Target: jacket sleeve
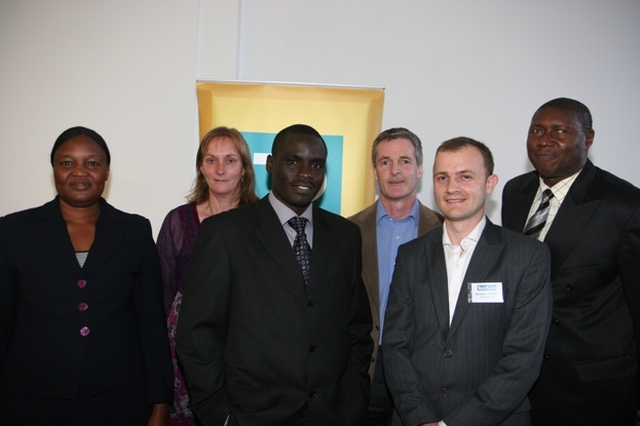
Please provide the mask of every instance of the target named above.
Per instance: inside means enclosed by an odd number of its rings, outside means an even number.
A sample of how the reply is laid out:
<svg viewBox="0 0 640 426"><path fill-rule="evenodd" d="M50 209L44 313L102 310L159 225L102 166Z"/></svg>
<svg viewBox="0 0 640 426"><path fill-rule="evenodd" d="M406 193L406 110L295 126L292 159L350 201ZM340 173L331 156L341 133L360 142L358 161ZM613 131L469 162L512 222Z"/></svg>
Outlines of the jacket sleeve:
<svg viewBox="0 0 640 426"><path fill-rule="evenodd" d="M370 378L368 372L373 346L373 341L370 335L372 324L372 317L367 294L361 275L362 259L361 238L359 228L354 227L358 234L352 239L355 241L351 271L352 293L351 291L349 332L351 347L351 353L349 365L341 381L341 404L340 408L342 424L349 425L361 424L366 420L370 395Z"/></svg>
<svg viewBox="0 0 640 426"><path fill-rule="evenodd" d="M231 283L228 253L223 242L218 233L211 225L211 221L205 220L201 225L192 255L191 265L187 280L177 328L176 342L178 356L183 366L191 396L192 408L200 421L206 425L223 425L229 413L229 408L226 401L224 381L224 356L229 314L228 302L230 297Z"/></svg>
<svg viewBox="0 0 640 426"><path fill-rule="evenodd" d="M618 254L618 265L625 293L633 321L636 343L640 346L640 206L633 213L630 218L623 233ZM639 346L638 355L640 357L640 348ZM640 383L640 374L639 376L639 385ZM640 364L640 358L638 360Z"/></svg>
<svg viewBox="0 0 640 426"><path fill-rule="evenodd" d="M414 292L415 274L414 267L416 263L413 259L424 252L410 252L408 246L404 245L399 248L385 316L383 338L384 361L383 366L388 386L392 394L395 408L405 425L419 425L425 423L435 423L441 420L436 409L431 403L424 393L420 375L412 362L413 346L413 338L416 328L415 298Z"/></svg>
<svg viewBox="0 0 640 426"><path fill-rule="evenodd" d="M162 283L158 253L152 237L150 222L145 219L144 225L141 229L139 237L142 242L142 262L141 269L138 275L136 289L133 295L133 300L137 323L145 365L147 385L147 397L149 403L171 402L173 398L173 373L167 332L162 299Z"/></svg>
<svg viewBox="0 0 640 426"><path fill-rule="evenodd" d="M0 241L0 367L4 362L9 343L13 321L16 292L16 282L9 263L9 249L6 238L8 231L5 227L8 219L0 218L0 235L4 236Z"/></svg>

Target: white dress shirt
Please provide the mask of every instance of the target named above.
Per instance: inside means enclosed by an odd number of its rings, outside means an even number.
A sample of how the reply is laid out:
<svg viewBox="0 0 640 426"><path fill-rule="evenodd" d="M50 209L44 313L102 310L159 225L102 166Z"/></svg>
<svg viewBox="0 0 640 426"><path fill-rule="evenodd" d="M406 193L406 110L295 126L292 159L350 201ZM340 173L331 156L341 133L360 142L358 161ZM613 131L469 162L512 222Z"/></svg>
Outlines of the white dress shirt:
<svg viewBox="0 0 640 426"><path fill-rule="evenodd" d="M463 285L463 280L472 257L480 237L486 225L486 217L484 217L466 237L462 239L459 245L453 245L449 237L446 225L446 220L443 226L443 243L448 281L449 315L449 324L451 324L456 304Z"/></svg>
<svg viewBox="0 0 640 426"><path fill-rule="evenodd" d="M539 186L525 223L528 223L529 220L537 210L540 204L542 198L542 194L546 189L550 189L554 195L549 201L549 213L544 226L537 238L541 241L544 241L550 227L564 199L568 193L570 188L580 172L579 170L577 173L558 182L552 187L547 186L541 178L539 180Z"/></svg>

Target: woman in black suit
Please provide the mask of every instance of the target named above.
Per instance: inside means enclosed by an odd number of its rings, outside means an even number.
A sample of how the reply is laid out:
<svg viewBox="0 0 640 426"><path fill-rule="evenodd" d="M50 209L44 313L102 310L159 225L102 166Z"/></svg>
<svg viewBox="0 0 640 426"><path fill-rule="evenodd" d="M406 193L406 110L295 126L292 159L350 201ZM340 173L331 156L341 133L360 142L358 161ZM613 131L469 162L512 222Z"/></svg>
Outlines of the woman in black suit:
<svg viewBox="0 0 640 426"><path fill-rule="evenodd" d="M172 397L172 371L164 315L159 262L148 219L122 212L109 205L101 196L109 175L110 154L104 139L94 131L80 126L64 131L55 142L50 156L58 197L42 206L0 218L0 424L24 425L164 425L168 423L168 404Z"/></svg>

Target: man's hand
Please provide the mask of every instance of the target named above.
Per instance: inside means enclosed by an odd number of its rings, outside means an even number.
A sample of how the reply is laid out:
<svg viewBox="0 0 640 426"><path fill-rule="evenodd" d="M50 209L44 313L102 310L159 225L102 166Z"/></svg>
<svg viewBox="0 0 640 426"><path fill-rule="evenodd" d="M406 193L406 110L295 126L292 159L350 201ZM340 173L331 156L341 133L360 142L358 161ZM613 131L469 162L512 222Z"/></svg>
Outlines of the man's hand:
<svg viewBox="0 0 640 426"><path fill-rule="evenodd" d="M152 412L148 420L147 426L169 426L169 404L165 403L160 403L156 404L153 404Z"/></svg>

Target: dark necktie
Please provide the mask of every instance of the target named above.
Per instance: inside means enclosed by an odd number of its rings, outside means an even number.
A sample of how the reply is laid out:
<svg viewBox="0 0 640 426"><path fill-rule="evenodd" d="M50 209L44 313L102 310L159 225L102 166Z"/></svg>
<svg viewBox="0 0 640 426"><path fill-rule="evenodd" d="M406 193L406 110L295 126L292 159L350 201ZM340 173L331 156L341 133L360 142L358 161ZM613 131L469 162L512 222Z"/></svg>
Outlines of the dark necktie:
<svg viewBox="0 0 640 426"><path fill-rule="evenodd" d="M296 259L299 264L306 284L308 284L308 282L310 271L310 265L311 249L307 241L305 230L307 219L302 217L297 216L290 219L288 223L296 232L297 234L294 241L293 250L296 256Z"/></svg>
<svg viewBox="0 0 640 426"><path fill-rule="evenodd" d="M550 200L553 196L551 189L546 189L542 194L542 198L539 206L535 213L531 217L525 226L524 230L524 234L537 239L545 225L549 213L550 205Z"/></svg>

